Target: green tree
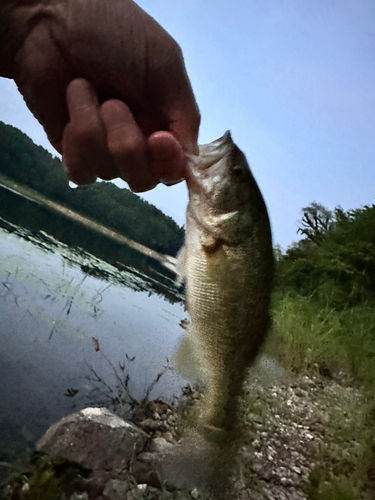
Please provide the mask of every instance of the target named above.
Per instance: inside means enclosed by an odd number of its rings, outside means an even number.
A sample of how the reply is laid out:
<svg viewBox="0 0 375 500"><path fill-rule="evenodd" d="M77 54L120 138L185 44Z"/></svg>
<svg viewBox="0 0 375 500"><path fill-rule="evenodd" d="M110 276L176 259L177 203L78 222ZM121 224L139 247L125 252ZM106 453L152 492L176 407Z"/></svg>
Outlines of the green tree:
<svg viewBox="0 0 375 500"><path fill-rule="evenodd" d="M334 223L333 212L329 210L321 204L313 201L309 206L302 208L302 218L299 222L300 226L297 231L297 233L301 233L308 239L319 245L325 238L327 232L331 229Z"/></svg>

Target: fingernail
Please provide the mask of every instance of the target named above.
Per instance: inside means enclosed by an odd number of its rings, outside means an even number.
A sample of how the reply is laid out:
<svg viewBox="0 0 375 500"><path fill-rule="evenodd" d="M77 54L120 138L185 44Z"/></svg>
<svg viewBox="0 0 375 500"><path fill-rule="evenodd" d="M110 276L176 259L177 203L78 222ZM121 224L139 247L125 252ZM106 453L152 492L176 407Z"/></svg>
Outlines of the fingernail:
<svg viewBox="0 0 375 500"><path fill-rule="evenodd" d="M165 186L169 187L179 183L185 180L184 177L182 177L176 180L169 180L171 179L165 180L161 179L160 182L164 184Z"/></svg>

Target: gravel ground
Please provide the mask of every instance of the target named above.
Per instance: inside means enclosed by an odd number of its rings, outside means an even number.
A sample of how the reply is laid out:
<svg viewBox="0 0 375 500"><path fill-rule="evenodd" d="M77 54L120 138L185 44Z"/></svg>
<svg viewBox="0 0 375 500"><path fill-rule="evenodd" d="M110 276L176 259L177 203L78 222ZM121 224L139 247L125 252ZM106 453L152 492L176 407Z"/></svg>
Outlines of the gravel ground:
<svg viewBox="0 0 375 500"><path fill-rule="evenodd" d="M367 403L362 392L354 388L342 377L340 381L328 380L318 376L304 376L287 383L266 388L256 379L247 389L251 410L245 416L253 441L251 445L242 449L240 462L244 470L242 480L237 481L237 495L238 499L267 500L302 500L312 498L307 494L320 482L328 482L334 477L349 478L354 475L362 452L364 435L371 434L371 429L366 426L364 409Z"/></svg>

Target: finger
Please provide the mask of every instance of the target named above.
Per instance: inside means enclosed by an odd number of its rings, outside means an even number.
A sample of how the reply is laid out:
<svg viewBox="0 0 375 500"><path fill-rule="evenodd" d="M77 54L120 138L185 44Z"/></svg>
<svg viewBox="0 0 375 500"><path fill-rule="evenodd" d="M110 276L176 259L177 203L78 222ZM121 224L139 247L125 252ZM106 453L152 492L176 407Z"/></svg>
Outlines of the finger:
<svg viewBox="0 0 375 500"><path fill-rule="evenodd" d="M168 74L168 78L163 81L163 88L159 87L160 103L160 108L167 120L167 130L173 134L182 147L185 152L192 154L199 154L198 143L198 135L200 123L200 112L186 70L181 49L177 46L174 50L169 62L171 70Z"/></svg>
<svg viewBox="0 0 375 500"><path fill-rule="evenodd" d="M105 125L108 149L122 179L126 181L131 189L136 192L146 191L153 188L158 183L158 179L153 176L148 167L148 162L146 150L146 141L141 131L136 123L132 114L128 107L121 101L113 99L103 103L100 110L100 115Z"/></svg>
<svg viewBox="0 0 375 500"><path fill-rule="evenodd" d="M198 143L198 137L200 122L200 113L195 100L191 99L189 101L185 101L181 107L173 107L170 112L169 117L170 127L170 131L176 138L186 152L197 155L199 154Z"/></svg>
<svg viewBox="0 0 375 500"><path fill-rule="evenodd" d="M97 176L107 180L112 179L119 175L108 150L105 128L99 113L100 107L96 94L88 81L80 78L74 80L68 85L67 92L67 102L70 118L70 123L67 127L64 133L64 139L63 146L65 163L69 171L71 179L75 182L79 179L81 183L93 182L89 179L95 180Z"/></svg>
<svg viewBox="0 0 375 500"><path fill-rule="evenodd" d="M149 162L149 167L153 177L166 184L171 185L181 181L185 176L185 171L187 162L185 154L178 140L169 132L164 131L160 131L151 135L148 140Z"/></svg>
<svg viewBox="0 0 375 500"><path fill-rule="evenodd" d="M86 159L82 157L82 144L73 124L70 123L65 127L63 135L63 155L62 157L64 169L69 179L78 185L94 183L97 177L96 173L92 169L87 166Z"/></svg>

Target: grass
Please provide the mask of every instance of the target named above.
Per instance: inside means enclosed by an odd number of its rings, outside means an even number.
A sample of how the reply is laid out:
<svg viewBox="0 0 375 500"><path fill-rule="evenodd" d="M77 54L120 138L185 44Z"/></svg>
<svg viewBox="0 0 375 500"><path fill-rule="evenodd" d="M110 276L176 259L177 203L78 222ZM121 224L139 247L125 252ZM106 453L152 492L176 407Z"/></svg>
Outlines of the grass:
<svg viewBox="0 0 375 500"><path fill-rule="evenodd" d="M341 312L341 319L342 327L340 339L344 342L348 353L348 367L353 376L366 386L370 392L375 391L375 308L366 305L362 305Z"/></svg>
<svg viewBox="0 0 375 500"><path fill-rule="evenodd" d="M337 342L337 338L340 331L340 322L336 312L326 307L321 307L313 302L310 298L301 296L287 296L277 297L274 302L273 313L273 330L267 348L272 355L276 357L284 368L295 373L305 373L312 369L316 362L336 370L347 363L345 350L342 344Z"/></svg>
<svg viewBox="0 0 375 500"><path fill-rule="evenodd" d="M273 307L273 329L265 350L279 360L283 367L295 373L307 373L318 366L324 375L334 374L343 371L355 379L356 383L363 384L375 397L375 307L366 304L340 311L319 302L312 297L285 295L275 297Z"/></svg>

